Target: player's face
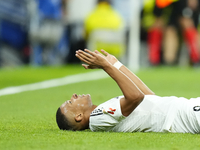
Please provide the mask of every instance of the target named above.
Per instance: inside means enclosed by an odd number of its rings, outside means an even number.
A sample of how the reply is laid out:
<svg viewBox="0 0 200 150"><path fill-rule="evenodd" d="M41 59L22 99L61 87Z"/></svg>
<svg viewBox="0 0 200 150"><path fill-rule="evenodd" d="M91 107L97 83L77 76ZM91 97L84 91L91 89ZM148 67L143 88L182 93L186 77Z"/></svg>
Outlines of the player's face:
<svg viewBox="0 0 200 150"><path fill-rule="evenodd" d="M89 94L85 95L84 94L82 95L73 94L70 100L68 100L62 104L60 108L61 108L61 111L65 114L69 111L75 114L76 112L83 111L83 112L93 105L91 100L91 96Z"/></svg>

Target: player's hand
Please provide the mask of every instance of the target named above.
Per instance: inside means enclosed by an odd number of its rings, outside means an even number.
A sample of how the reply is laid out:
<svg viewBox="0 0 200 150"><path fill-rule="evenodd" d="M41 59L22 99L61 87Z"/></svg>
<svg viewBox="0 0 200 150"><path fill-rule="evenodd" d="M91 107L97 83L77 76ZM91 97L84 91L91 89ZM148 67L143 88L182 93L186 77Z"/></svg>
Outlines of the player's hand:
<svg viewBox="0 0 200 150"><path fill-rule="evenodd" d="M91 69L102 68L108 64L109 64L109 63L104 55L100 53L97 51L93 52L86 49L84 51L80 50L76 51L76 57L80 59L82 61L86 63L87 64L82 64L82 66L86 69Z"/></svg>
<svg viewBox="0 0 200 150"><path fill-rule="evenodd" d="M101 55L102 57L105 57L106 60L111 63L112 65L119 60L114 56L105 51L105 50L102 49L101 50L102 53L99 52L99 51L96 50L94 52L99 55ZM102 54L102 53L104 53ZM104 54L104 55L103 54Z"/></svg>
<svg viewBox="0 0 200 150"><path fill-rule="evenodd" d="M105 56L108 62L110 62L113 66L114 63L118 61L118 59L114 56L110 54L104 50L102 49L101 51ZM100 51L99 53L101 54ZM97 50L97 52L98 52L98 51Z"/></svg>

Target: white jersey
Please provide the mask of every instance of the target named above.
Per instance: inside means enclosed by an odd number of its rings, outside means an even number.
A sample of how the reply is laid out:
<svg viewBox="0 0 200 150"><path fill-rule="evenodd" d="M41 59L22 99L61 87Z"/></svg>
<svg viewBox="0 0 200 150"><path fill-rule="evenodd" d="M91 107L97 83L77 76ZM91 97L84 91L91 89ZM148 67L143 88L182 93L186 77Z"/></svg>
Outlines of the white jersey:
<svg viewBox="0 0 200 150"><path fill-rule="evenodd" d="M189 100L183 97L179 98L174 96L168 97L161 97L154 95L145 95L144 99L140 104L128 117L123 116L121 110L120 103L120 99L124 96L117 97L110 100L106 102L101 104L91 113L90 118L89 126L92 131L103 131L126 132L168 132L191 133L200 133L200 98L192 99Z"/></svg>

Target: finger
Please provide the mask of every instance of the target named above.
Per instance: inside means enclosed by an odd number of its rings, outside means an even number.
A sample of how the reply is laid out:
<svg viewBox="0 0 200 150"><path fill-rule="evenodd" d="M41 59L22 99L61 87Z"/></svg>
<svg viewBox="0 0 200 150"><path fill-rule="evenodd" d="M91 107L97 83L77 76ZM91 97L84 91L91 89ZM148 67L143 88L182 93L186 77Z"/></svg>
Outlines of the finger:
<svg viewBox="0 0 200 150"><path fill-rule="evenodd" d="M83 64L82 65L85 69L89 69L88 66L89 65Z"/></svg>
<svg viewBox="0 0 200 150"><path fill-rule="evenodd" d="M77 53L75 54L79 54L84 57L85 55L85 59L87 56L88 58L92 58L93 56L92 55L85 52L86 51L79 50L75 52Z"/></svg>
<svg viewBox="0 0 200 150"><path fill-rule="evenodd" d="M97 50L93 51L97 54L102 54Z"/></svg>
<svg viewBox="0 0 200 150"><path fill-rule="evenodd" d="M93 52L87 49L83 50L93 56L96 56L95 52Z"/></svg>
<svg viewBox="0 0 200 150"><path fill-rule="evenodd" d="M107 56L108 54L109 56L109 53L102 49L101 48L101 52Z"/></svg>
<svg viewBox="0 0 200 150"><path fill-rule="evenodd" d="M93 56L90 55L85 53L85 52L78 51L77 53L76 51L76 55L79 59L83 60L91 61L93 57ZM84 61L84 62L85 62L86 61Z"/></svg>
<svg viewBox="0 0 200 150"><path fill-rule="evenodd" d="M104 55L97 50L94 51L94 52L99 55L104 56Z"/></svg>
<svg viewBox="0 0 200 150"><path fill-rule="evenodd" d="M83 57L78 54L76 54L74 55L82 61L88 64L90 64L90 61L89 61Z"/></svg>
<svg viewBox="0 0 200 150"><path fill-rule="evenodd" d="M97 67L89 65L83 64L81 65L86 69L93 69L97 68Z"/></svg>

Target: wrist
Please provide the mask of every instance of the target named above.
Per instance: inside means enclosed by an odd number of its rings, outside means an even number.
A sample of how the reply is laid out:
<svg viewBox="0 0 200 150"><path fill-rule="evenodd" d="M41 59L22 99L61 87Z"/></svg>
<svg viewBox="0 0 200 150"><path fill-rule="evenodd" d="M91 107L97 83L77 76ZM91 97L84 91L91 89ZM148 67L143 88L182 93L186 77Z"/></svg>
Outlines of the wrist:
<svg viewBox="0 0 200 150"><path fill-rule="evenodd" d="M113 66L119 70L123 64L119 61L118 61L114 63Z"/></svg>

